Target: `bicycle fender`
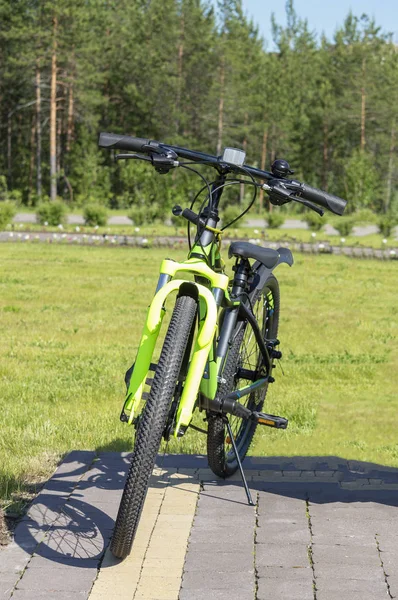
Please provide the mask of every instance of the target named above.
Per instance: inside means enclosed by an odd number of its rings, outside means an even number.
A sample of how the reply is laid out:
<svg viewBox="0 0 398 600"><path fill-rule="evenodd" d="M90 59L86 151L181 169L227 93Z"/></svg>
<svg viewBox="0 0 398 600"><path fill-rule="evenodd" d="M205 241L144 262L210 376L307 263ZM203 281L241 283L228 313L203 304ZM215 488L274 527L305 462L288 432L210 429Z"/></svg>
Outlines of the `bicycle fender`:
<svg viewBox="0 0 398 600"><path fill-rule="evenodd" d="M287 263L289 266L293 266L294 261L292 253L289 248L280 247L277 251L279 254L279 259L277 263L274 268L276 268L279 264L283 263Z"/></svg>

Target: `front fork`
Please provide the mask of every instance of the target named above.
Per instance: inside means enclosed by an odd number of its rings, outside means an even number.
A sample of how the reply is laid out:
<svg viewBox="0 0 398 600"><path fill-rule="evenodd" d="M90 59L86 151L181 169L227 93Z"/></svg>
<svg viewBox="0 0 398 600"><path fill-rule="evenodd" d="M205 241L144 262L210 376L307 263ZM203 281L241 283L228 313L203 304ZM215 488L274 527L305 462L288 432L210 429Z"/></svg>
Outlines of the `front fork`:
<svg viewBox="0 0 398 600"><path fill-rule="evenodd" d="M174 432L175 437L182 435L190 424L199 388L213 342L217 328L217 318L218 308L221 303L228 285L228 276L214 272L203 262L190 259L184 263L176 263L170 260L163 261L160 275L155 295L147 313L147 317L129 384L123 411L129 424L133 422L140 404L146 379L151 366L152 356L165 312L164 304L168 296L183 286L187 290L191 286L194 296L199 299L200 313L199 330L195 340L194 348L182 394L177 410ZM177 271L188 271L194 274L207 277L213 287L211 291L202 284L179 279L171 279Z"/></svg>

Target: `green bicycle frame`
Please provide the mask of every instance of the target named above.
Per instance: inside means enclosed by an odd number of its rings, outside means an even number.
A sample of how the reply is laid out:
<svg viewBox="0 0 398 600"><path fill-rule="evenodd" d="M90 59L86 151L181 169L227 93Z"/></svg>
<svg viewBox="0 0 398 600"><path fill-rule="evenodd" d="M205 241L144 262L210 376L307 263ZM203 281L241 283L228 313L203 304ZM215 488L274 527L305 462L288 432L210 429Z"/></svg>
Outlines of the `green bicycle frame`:
<svg viewBox="0 0 398 600"><path fill-rule="evenodd" d="M218 273L209 267L203 259L192 257L181 263L168 259L164 260L161 265L158 285L155 295L149 308L128 389L124 409L129 413L128 424L132 423L136 415L142 396L145 383L149 370L155 346L160 330L165 311L164 305L166 300L172 293L180 290L181 286L188 284L186 279L174 279L177 273L187 273L207 279L209 283L209 287L197 282L189 282L189 284L196 287L199 307L199 328L181 398L178 405L174 430L174 437L178 437L189 426L195 406L197 396L200 389L208 398L214 399L217 391L217 378L220 365L214 359L214 346L213 342L217 330L219 302L216 298L222 298L224 294L229 295L227 291L229 280L228 276L222 273Z"/></svg>

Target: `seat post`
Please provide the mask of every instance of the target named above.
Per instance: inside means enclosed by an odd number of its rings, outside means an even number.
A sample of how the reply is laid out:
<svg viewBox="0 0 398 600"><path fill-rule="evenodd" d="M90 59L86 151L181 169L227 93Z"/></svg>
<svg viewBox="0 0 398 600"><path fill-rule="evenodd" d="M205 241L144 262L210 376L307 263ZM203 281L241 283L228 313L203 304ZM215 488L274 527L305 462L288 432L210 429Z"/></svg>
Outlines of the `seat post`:
<svg viewBox="0 0 398 600"><path fill-rule="evenodd" d="M235 275L233 280L233 284L231 294L234 297L238 297L241 293L246 291L248 281L251 271L251 267L248 259L244 258L237 258L236 262L233 268Z"/></svg>

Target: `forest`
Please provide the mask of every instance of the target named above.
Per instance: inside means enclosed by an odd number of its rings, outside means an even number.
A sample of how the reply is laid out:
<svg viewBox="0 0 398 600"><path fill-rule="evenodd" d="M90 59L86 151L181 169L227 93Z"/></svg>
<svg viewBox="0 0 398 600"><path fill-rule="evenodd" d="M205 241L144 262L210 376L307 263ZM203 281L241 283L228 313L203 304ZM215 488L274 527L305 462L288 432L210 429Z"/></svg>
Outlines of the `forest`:
<svg viewBox="0 0 398 600"><path fill-rule="evenodd" d="M256 27L245 14L240 0L84 0L0 0L0 200L8 199L18 205L35 206L41 202L61 198L72 207L94 202L115 209L152 204L161 216L178 195L186 195L192 186L192 179L183 174L158 176L144 163L120 164L96 147L99 130L145 137L219 154L226 145L246 149L248 163L267 169L276 157L287 158L298 179L348 199L350 212L367 209L375 213L395 214L398 207L397 123L398 113L398 52L390 34L381 30L369 16L349 13L331 40L317 34L295 11L293 0L286 1L286 26L278 25L270 13L275 51L267 51L270 40L262 40ZM268 207L260 196L258 210Z"/></svg>

